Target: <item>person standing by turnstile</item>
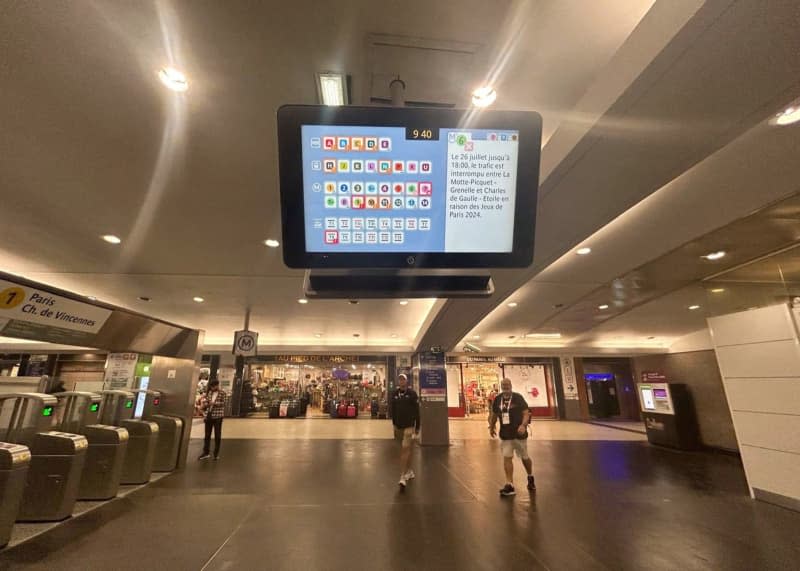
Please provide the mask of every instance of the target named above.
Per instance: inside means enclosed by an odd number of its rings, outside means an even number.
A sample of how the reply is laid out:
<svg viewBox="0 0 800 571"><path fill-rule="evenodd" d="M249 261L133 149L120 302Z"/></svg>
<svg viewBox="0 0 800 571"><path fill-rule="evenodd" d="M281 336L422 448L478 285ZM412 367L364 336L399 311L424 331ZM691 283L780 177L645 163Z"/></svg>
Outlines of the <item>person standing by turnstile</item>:
<svg viewBox="0 0 800 571"><path fill-rule="evenodd" d="M201 402L203 413L205 427L204 448L199 460L203 460L210 457L210 442L212 429L215 437L214 460L218 460L221 443L221 433L227 397L227 393L219 388L219 380L213 379L209 382L207 391Z"/></svg>

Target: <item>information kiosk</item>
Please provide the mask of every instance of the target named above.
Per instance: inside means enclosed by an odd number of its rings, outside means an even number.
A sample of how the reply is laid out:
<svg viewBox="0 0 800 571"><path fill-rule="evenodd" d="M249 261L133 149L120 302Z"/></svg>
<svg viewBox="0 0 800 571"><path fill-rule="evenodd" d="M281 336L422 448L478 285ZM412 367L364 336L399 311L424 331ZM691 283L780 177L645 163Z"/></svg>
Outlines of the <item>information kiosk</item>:
<svg viewBox="0 0 800 571"><path fill-rule="evenodd" d="M643 419L645 423L649 443L685 450L695 450L699 444L698 428L694 409L688 387L684 384L660 382L642 383L637 385Z"/></svg>

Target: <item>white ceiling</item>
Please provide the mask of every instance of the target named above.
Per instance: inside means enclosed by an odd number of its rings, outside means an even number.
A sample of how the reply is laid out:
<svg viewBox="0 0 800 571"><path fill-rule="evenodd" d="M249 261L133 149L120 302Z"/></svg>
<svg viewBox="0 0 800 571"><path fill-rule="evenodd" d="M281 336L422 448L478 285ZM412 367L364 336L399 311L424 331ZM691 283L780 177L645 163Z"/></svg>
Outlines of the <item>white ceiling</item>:
<svg viewBox="0 0 800 571"><path fill-rule="evenodd" d="M394 1L221 3L157 0L153 3L85 2L7 3L0 5L0 191L4 203L0 233L0 269L205 331L208 346L228 347L249 306L263 349L409 351L427 344L452 345L479 333L487 347L530 350L518 337L547 323L560 302L567 310L612 280L713 229L724 225L796 190L798 130L766 128L762 120L798 95L800 37L796 33L796 6L733 0L708 3L697 0ZM301 306L302 273L284 268L280 252L261 245L264 238L280 236L274 116L281 103L316 103L315 71L340 70L352 74L355 103L365 103L374 66L366 45L371 34L477 44L473 73L402 67L413 100L416 85L447 84L438 98L449 99L458 85L466 105L469 87L491 79L499 91L498 108L535 109L544 115L545 137L535 264L530 270L493 272L499 293L486 301L374 300L351 305L344 301L317 301ZM609 321L582 314L579 328L554 345L626 351L642 349L665 350L682 336L704 327L702 314L675 311L695 290L662 283L662 299L621 309ZM155 72L167 63L186 71L191 89L181 97L163 89ZM587 239L596 252L578 260L570 250ZM98 237L109 232L124 238L121 247L107 244ZM521 303L514 311L504 304L508 295Z"/></svg>

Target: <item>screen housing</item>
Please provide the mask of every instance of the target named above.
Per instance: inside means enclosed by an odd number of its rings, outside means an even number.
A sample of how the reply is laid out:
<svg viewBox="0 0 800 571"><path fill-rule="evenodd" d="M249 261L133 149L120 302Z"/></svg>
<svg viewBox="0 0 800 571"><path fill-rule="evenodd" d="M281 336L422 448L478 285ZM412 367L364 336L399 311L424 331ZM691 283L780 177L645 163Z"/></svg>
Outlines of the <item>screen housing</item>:
<svg viewBox="0 0 800 571"><path fill-rule="evenodd" d="M291 268L479 268L528 267L533 259L542 128L542 117L536 112L468 110L429 108L359 107L335 107L311 105L287 105L280 108L277 115L278 129L279 167L284 263ZM511 253L437 253L424 252L328 253L308 252L306 248L303 164L301 129L303 125L377 126L382 127L413 127L514 130L519 132L517 176L517 194L515 200L513 245Z"/></svg>

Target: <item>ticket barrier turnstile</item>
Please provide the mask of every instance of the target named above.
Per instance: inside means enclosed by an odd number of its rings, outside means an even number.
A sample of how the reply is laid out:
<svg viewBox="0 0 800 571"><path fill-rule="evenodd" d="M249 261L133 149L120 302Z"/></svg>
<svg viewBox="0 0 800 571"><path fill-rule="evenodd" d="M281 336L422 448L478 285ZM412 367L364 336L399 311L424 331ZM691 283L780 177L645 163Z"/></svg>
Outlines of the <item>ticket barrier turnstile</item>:
<svg viewBox="0 0 800 571"><path fill-rule="evenodd" d="M85 436L51 430L57 399L50 395L35 393L14 393L0 395L0 418L4 419L0 425L0 440L27 446L32 453L22 499L16 521L56 521L70 517L76 501L88 443Z"/></svg>
<svg viewBox="0 0 800 571"><path fill-rule="evenodd" d="M124 428L128 431L129 437L122 471L121 484L143 484L150 481L158 438L159 426L154 422L133 419L134 407L134 394L128 391L118 390L105 390L100 393L102 397L100 409L100 423Z"/></svg>
<svg viewBox="0 0 800 571"><path fill-rule="evenodd" d="M115 497L118 493L129 437L127 429L98 423L100 405L102 397L96 393L71 391L53 394L58 400L56 415L56 427L61 431L84 435L88 441L88 448L78 493L78 500L106 500Z"/></svg>
<svg viewBox="0 0 800 571"><path fill-rule="evenodd" d="M29 449L23 445L0 442L0 548L6 545L10 539L14 523L17 518L22 499L31 457Z"/></svg>
<svg viewBox="0 0 800 571"><path fill-rule="evenodd" d="M161 398L161 392L153 390L140 389L135 391L137 398L144 398L142 419L158 424L159 432L153 467L154 472L168 472L176 469L183 433L184 421L178 417L159 413Z"/></svg>

